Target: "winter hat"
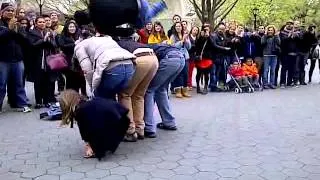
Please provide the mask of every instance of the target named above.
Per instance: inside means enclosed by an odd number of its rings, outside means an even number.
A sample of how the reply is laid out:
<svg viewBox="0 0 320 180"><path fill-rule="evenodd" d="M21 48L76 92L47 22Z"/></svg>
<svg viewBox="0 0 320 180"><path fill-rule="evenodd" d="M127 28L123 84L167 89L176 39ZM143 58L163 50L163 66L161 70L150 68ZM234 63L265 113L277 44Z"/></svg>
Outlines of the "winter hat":
<svg viewBox="0 0 320 180"><path fill-rule="evenodd" d="M116 26L121 25L125 23L133 24L136 23L137 18L139 13L138 5L138 1L136 0L89 0L89 15L92 21L92 22L96 28L100 33L107 34L114 32L116 28Z"/></svg>
<svg viewBox="0 0 320 180"><path fill-rule="evenodd" d="M1 9L0 10L1 14L5 11L11 8L15 9L13 8L15 7L11 4L9 3L2 3L1 5Z"/></svg>

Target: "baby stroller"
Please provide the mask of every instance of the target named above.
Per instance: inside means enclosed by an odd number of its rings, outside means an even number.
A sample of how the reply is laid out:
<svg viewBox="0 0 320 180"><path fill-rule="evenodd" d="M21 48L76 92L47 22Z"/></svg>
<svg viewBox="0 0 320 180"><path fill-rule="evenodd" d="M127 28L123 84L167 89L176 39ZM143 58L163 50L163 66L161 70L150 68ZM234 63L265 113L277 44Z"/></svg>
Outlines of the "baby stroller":
<svg viewBox="0 0 320 180"><path fill-rule="evenodd" d="M233 63L229 68L227 72L227 89L230 90L234 91L236 93L241 93L245 92L252 93L256 90L248 79L248 77L244 76L244 74L241 68L241 62L236 53L236 59ZM233 70L234 72L232 73L236 73L242 78L238 78L238 79L232 75L231 71L232 71L233 66L238 66L238 68L235 67ZM240 69L239 67L240 65Z"/></svg>
<svg viewBox="0 0 320 180"><path fill-rule="evenodd" d="M239 93L245 93L243 92L254 93L255 91L255 89L252 84L248 79L247 77L244 77L239 80L238 80L233 76L229 73L228 72L228 76L231 78L227 78L230 80L227 83L227 88L229 91L233 91L238 94Z"/></svg>

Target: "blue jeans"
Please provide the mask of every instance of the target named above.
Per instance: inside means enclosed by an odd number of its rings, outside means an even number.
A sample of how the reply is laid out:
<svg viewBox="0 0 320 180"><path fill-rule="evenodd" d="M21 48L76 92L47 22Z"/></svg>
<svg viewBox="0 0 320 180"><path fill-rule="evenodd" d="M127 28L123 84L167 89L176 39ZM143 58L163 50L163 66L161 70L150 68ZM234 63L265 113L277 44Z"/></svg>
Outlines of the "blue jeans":
<svg viewBox="0 0 320 180"><path fill-rule="evenodd" d="M6 93L6 89L9 78L13 81L12 84L14 87L15 92L14 92L16 99L17 107L20 108L24 107L28 105L27 100L27 98L25 90L23 78L24 76L24 65L22 61L18 62L10 63L4 62L0 62L0 110L2 107L3 101L5 97Z"/></svg>
<svg viewBox="0 0 320 180"><path fill-rule="evenodd" d="M215 90L217 88L217 84L216 69L216 65L213 65L210 72L210 81L209 86L211 90Z"/></svg>
<svg viewBox="0 0 320 180"><path fill-rule="evenodd" d="M104 70L101 79L101 81L98 87L94 92L95 96L104 98L108 99L112 99L115 100L116 94L117 94L128 87L128 84L132 77L135 71L133 64L120 64L109 70Z"/></svg>
<svg viewBox="0 0 320 180"><path fill-rule="evenodd" d="M174 89L174 88L179 87L187 87L188 85L188 78L189 62L187 61L185 61L185 65L181 72L180 72L176 78L171 84L171 91L175 90Z"/></svg>
<svg viewBox="0 0 320 180"><path fill-rule="evenodd" d="M275 83L275 71L277 63L277 56L266 56L262 57L264 58L264 63L263 84L266 85L274 85ZM270 77L268 82L269 73L270 71Z"/></svg>
<svg viewBox="0 0 320 180"><path fill-rule="evenodd" d="M175 119L172 114L168 96L168 88L170 83L175 79L185 66L185 59L182 54L178 51L169 52L165 58L160 60L158 71L153 79L150 84L145 95L145 107L144 111L145 131L148 132L156 132L156 126L153 114L154 112L154 106L156 102L160 115L162 119L163 124L171 127L176 125Z"/></svg>

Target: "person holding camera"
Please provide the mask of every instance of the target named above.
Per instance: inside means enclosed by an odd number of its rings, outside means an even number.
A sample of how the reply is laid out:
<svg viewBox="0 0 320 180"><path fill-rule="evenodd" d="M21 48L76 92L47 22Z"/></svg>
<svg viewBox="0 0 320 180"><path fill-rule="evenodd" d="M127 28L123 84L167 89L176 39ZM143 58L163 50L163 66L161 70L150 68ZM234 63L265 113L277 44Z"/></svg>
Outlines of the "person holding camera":
<svg viewBox="0 0 320 180"><path fill-rule="evenodd" d="M206 95L208 92L209 78L213 63L212 56L212 51L213 47L211 42L209 38L210 34L210 25L203 25L201 29L200 36L195 45L196 49L195 65L197 69L196 79L197 89L197 93L200 94ZM204 88L205 89L201 90L200 85L200 81L203 76L205 81L204 84ZM210 81L214 81L213 77Z"/></svg>

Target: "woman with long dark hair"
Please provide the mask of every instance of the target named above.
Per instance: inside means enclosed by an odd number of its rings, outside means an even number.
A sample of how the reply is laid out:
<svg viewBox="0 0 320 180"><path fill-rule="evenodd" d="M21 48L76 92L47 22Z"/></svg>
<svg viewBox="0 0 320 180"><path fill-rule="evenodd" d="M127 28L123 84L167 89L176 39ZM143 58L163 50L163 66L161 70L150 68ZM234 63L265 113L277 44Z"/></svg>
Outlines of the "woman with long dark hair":
<svg viewBox="0 0 320 180"><path fill-rule="evenodd" d="M191 47L191 43L189 37L189 35L185 33L184 28L181 22L177 22L174 29L173 33L170 38L170 42L171 41L173 46L177 47L183 54L186 60L184 69L181 72L177 77L171 84L171 91L175 92L177 98L190 97L192 96L188 93L188 70L189 64L188 62L190 57L188 51Z"/></svg>
<svg viewBox="0 0 320 180"><path fill-rule="evenodd" d="M34 87L36 104L35 108L38 109L44 106L49 107L50 103L57 102L54 95L55 85L55 75L49 68L47 64L46 60L48 56L56 51L56 45L55 38L52 32L46 29L46 23L44 17L38 16L35 21L35 28L32 30L30 30L29 37L32 47L32 59L34 62L32 68L32 74L34 78Z"/></svg>
<svg viewBox="0 0 320 180"><path fill-rule="evenodd" d="M196 44L198 40L199 36L199 28L195 26L196 27L192 27L192 28L189 35L189 39L191 43L191 49L189 50L189 54L190 58L189 61L188 78L188 86L189 90L192 90L192 81L193 71L195 67L196 49Z"/></svg>
<svg viewBox="0 0 320 180"><path fill-rule="evenodd" d="M74 61L74 54L75 42L79 39L80 33L79 35L79 30L77 24L73 21L68 21L65 25L61 35L59 36L58 41L59 46L62 51L66 57L67 63L68 61L69 68L63 72L66 78L66 89L72 89L78 92L81 88L81 92L84 96L86 94L85 87L85 81L84 77L80 72L76 72L72 70L73 65Z"/></svg>

